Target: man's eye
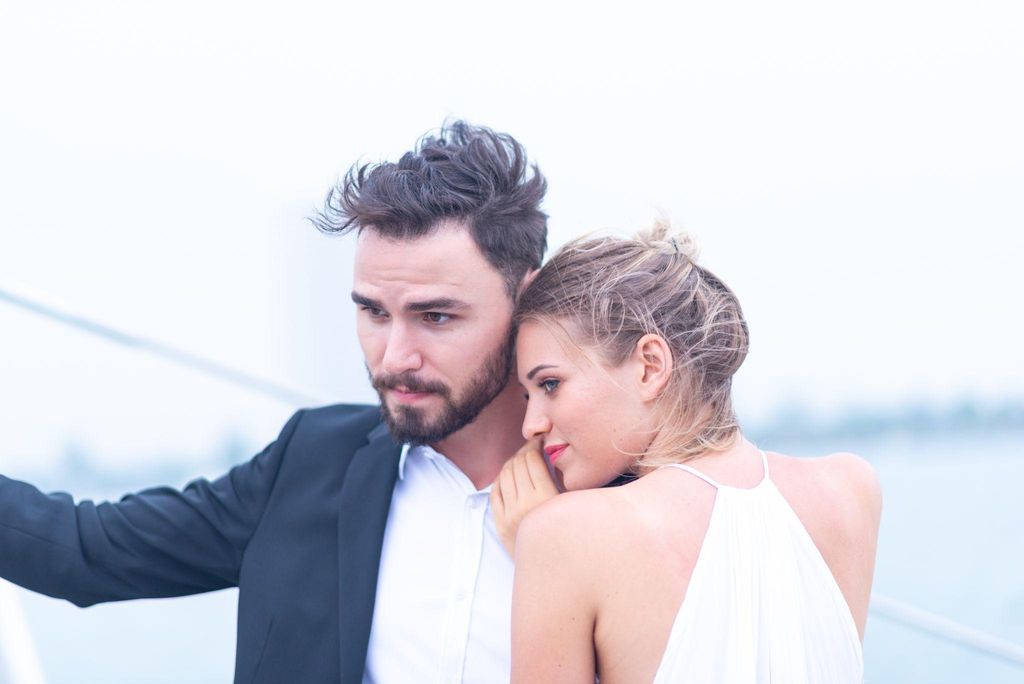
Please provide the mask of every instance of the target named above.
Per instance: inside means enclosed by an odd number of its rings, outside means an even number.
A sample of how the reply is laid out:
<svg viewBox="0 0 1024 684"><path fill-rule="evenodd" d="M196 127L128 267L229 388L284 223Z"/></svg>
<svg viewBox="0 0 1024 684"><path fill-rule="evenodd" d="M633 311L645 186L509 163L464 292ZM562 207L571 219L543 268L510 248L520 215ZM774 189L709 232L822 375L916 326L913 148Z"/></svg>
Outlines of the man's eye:
<svg viewBox="0 0 1024 684"><path fill-rule="evenodd" d="M362 310L368 312L371 317L376 318L384 317L386 314L383 310L377 307L369 306L361 306Z"/></svg>
<svg viewBox="0 0 1024 684"><path fill-rule="evenodd" d="M424 314L424 320L430 323L439 324L444 323L450 320L451 316L448 314L436 312L428 312Z"/></svg>
<svg viewBox="0 0 1024 684"><path fill-rule="evenodd" d="M560 381L553 379L547 379L538 384L539 386L545 393L550 394L558 388Z"/></svg>

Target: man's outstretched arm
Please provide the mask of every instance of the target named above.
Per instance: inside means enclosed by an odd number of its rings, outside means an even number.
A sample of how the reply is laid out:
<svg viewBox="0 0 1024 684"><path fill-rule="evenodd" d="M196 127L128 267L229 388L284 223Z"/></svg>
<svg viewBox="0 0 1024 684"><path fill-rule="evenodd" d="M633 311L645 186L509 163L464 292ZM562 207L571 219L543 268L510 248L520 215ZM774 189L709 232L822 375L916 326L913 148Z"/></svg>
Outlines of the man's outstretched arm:
<svg viewBox="0 0 1024 684"><path fill-rule="evenodd" d="M84 606L106 601L188 595L236 585L244 550L258 525L277 476L286 447L300 419L301 411L288 422L277 440L249 462L237 466L216 481L196 480L181 491L166 487L145 490L114 503L75 502L68 494L44 494L33 486L0 476L0 576L23 587Z"/></svg>

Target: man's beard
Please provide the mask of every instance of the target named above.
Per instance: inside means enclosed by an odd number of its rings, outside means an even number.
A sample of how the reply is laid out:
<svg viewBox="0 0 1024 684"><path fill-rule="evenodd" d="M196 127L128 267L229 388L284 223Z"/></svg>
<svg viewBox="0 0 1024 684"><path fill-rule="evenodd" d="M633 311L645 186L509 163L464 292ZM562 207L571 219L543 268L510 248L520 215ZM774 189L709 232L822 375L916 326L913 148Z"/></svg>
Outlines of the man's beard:
<svg viewBox="0 0 1024 684"><path fill-rule="evenodd" d="M477 376L461 396L453 399L451 388L441 382L420 380L410 371L395 375L370 376L371 381L380 398L382 416L394 440L415 445L436 443L468 425L490 404L505 387L510 377L514 352L514 338L509 336L506 342L487 358L479 370ZM429 420L422 409L411 406L399 405L393 410L388 406L384 391L401 387L410 392L428 392L436 394L445 403L436 419Z"/></svg>

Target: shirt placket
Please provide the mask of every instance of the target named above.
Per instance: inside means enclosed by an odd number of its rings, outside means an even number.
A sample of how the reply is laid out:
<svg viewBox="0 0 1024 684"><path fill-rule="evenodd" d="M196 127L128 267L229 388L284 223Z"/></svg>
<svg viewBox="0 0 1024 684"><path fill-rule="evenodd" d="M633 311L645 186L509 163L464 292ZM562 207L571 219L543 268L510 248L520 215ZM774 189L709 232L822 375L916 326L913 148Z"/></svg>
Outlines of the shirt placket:
<svg viewBox="0 0 1024 684"><path fill-rule="evenodd" d="M459 535L457 559L453 566L450 608L442 659L442 684L461 682L466 658L474 599L481 560L485 514L488 494L480 492L474 492L465 497Z"/></svg>

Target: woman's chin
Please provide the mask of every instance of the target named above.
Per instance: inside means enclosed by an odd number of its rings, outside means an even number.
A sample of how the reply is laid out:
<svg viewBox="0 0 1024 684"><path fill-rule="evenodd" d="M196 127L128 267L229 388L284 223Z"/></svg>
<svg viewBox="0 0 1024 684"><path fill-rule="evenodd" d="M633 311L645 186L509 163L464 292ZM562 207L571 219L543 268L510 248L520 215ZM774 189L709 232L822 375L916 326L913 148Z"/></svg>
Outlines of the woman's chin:
<svg viewBox="0 0 1024 684"><path fill-rule="evenodd" d="M563 471L554 466L549 466L549 471L552 476L559 491L560 492L564 492L569 491L565 484Z"/></svg>
<svg viewBox="0 0 1024 684"><path fill-rule="evenodd" d="M571 468L564 470L554 466L553 471L554 477L559 488L563 492L580 490L588 488L584 482L581 482L580 474L576 472Z"/></svg>

